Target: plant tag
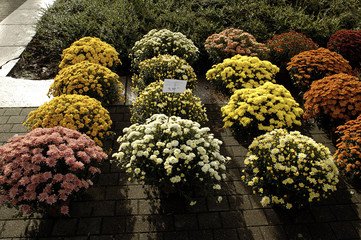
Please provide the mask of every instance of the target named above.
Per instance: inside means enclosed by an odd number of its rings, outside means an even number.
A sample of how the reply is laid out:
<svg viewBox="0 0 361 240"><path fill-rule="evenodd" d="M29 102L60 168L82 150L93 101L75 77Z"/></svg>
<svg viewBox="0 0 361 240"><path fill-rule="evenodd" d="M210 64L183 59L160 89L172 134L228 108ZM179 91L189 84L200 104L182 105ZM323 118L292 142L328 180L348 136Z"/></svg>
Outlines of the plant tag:
<svg viewBox="0 0 361 240"><path fill-rule="evenodd" d="M184 93L187 84L187 80L183 80L169 79L164 79L163 92L166 93Z"/></svg>

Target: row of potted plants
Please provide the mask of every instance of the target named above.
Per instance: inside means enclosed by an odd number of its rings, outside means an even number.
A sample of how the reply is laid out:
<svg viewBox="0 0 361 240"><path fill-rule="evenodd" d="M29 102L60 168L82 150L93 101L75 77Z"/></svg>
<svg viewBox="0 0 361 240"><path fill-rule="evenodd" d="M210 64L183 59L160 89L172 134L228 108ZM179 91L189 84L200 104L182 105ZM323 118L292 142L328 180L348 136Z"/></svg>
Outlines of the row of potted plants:
<svg viewBox="0 0 361 240"><path fill-rule="evenodd" d="M304 36L294 32L284 35L299 51L287 49L290 60L286 66L281 60L280 67L287 68L292 80L306 100L299 105L287 89L275 82L279 67L266 60L284 52L280 44L272 45L272 40L265 45L256 42L252 35L236 29L230 29L208 39L205 47L215 61L223 60L207 72L207 78L231 98L229 102L222 110L226 128L231 126L236 136L246 136L253 141L249 148L249 153L246 162L250 178L243 178L259 194L263 195L262 205L280 204L288 208L326 197L330 192L335 191L338 180L338 171L328 149L297 132L287 132L284 128L292 130L296 125L301 125L303 117L327 116L336 126L359 116L358 93L354 91L351 99L348 94L358 84L358 79L349 75L352 68L342 56L323 48L319 48ZM192 194L195 188L209 191L220 190L220 181L225 178L226 164L230 159L220 154L221 141L215 139L208 128L202 128L200 124L207 120L204 106L192 91L196 86L197 78L190 64L197 56L198 49L182 34L163 29L150 31L143 39L136 43L130 55L135 73L132 78L133 90L138 96L132 105L132 125L124 130L124 135L118 138L120 147L111 160L124 168L136 178L147 184L155 185L168 192L175 192L183 196L193 205ZM26 125L35 132L40 127L48 127L59 132L73 129L86 134L100 146L105 138L111 134L111 120L108 112L103 106L124 100L121 95L123 88L117 75L109 69L120 63L114 48L96 38L87 37L77 41L64 51L59 73L49 91L54 98L29 115ZM40 196L32 197L32 204L47 203L44 199L46 193L48 198L64 188L52 188L51 182L55 183L54 164L42 163L38 158L42 155L45 162L53 153L50 148L59 154L55 158L67 171L75 169L74 160L79 169L86 169L92 173L100 172L95 166L82 166L89 162L88 156L98 162L106 158L104 153L92 154L85 150L72 156L74 149L64 156L58 152L67 145L85 147L80 141L72 141L67 138L48 138L49 146L37 140L32 136L36 144L42 144L43 150L37 145L28 149L34 156L21 160L33 163L40 161L42 165L33 171L27 171L28 177L48 170L47 176L42 177L41 184L33 189ZM350 135L347 123L337 129L341 137L336 156L339 167L351 176L358 176L359 166L356 161L358 141L357 135L351 138L355 142L349 143ZM6 177L18 181L25 170L17 170L18 165L3 165L3 175L2 181L8 181L8 189L2 189L3 202L11 203L10 198L20 196L12 205L19 206L26 205L24 213L30 213L29 206L34 210L38 206L29 204L28 199L21 196L27 183L13 187ZM164 93L162 88L165 77L188 80L188 89L182 94ZM0 148L0 151L27 151L19 148L20 139L16 138ZM323 109L339 103L340 109L337 115L326 115L332 113ZM343 94L330 94L325 90L333 84ZM66 215L68 211L64 204L61 212ZM55 203L52 196L47 207ZM16 160L17 155L7 161ZM336 122L341 115L342 122ZM78 192L79 186L72 189ZM213 46L212 42L221 41ZM82 163L79 158L87 159ZM331 98L325 102L325 97ZM72 182L67 178L66 183ZM328 84L321 81L334 83Z"/></svg>
<svg viewBox="0 0 361 240"><path fill-rule="evenodd" d="M122 95L124 90L118 75L109 69L115 65L121 63L114 48L96 38L87 37L75 42L63 52L60 70L49 90L48 95L54 98L40 106L37 110L30 112L25 124L30 132L24 135L10 138L6 144L0 147L0 175L1 189L0 202L9 206L20 208L19 215L30 215L37 212L69 215L69 202L78 196L93 184L92 179L101 172L100 163L109 158L102 148L105 140L112 135L111 128L112 122L108 110L104 107L119 101L125 101Z"/></svg>

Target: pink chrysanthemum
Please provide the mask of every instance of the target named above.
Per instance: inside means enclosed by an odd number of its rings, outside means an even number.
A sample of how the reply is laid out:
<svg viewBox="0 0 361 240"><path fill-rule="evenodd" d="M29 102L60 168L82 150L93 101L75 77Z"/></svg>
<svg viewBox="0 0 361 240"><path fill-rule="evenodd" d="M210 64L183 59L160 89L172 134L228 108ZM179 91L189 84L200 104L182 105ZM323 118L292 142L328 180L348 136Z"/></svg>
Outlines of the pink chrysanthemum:
<svg viewBox="0 0 361 240"><path fill-rule="evenodd" d="M92 182L90 178L100 171L98 167L99 163L108 157L98 145L89 137L76 131L62 127L55 127L53 128L38 128L25 135L11 137L6 144L0 147L0 204L9 204L19 209L22 214L30 214L39 211L46 211L51 207L57 209L63 214L69 214L68 206L63 206L65 201L71 199L73 195L83 190L87 189Z"/></svg>

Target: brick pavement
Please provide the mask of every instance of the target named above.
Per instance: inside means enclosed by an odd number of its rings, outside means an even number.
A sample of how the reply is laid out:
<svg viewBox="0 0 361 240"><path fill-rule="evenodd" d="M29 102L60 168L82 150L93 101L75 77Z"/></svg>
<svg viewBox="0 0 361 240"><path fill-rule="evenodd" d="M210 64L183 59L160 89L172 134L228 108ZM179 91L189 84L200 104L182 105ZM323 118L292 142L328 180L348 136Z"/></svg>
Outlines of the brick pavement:
<svg viewBox="0 0 361 240"><path fill-rule="evenodd" d="M262 208L259 202L260 197L251 194L250 190L240 179L240 175L247 150L235 140L228 129L221 129L221 114L217 105L207 105L207 110L210 120L210 127L217 137L224 142L222 149L223 154L231 156L232 160L228 168L228 180L223 183L222 189L223 201L217 205L212 197L197 196L198 204L192 207L186 205L178 198L162 199L157 198L151 202L147 201L147 195L143 186L139 183L126 181L128 177L122 170L106 162L102 168L103 172L96 181L95 186L88 190L82 199L71 203L71 217L51 217L39 215L27 220L11 218L17 211L3 207L0 210L0 239L108 239L114 239L141 240L145 239L172 240L180 239L184 240L201 239L213 240L260 239L270 240L275 239L360 239L361 233L361 194L350 185L343 182L339 184L338 189L329 199L320 202L307 209L290 211L274 208ZM28 113L35 108L0 108L0 144L4 143L7 139L15 134L23 134L27 131L21 124L25 119ZM129 119L130 115L128 106L114 106L109 109L118 136L123 128L130 125ZM311 132L314 139L328 146L334 151L331 142L322 131L314 128ZM117 149L115 141L112 149Z"/></svg>

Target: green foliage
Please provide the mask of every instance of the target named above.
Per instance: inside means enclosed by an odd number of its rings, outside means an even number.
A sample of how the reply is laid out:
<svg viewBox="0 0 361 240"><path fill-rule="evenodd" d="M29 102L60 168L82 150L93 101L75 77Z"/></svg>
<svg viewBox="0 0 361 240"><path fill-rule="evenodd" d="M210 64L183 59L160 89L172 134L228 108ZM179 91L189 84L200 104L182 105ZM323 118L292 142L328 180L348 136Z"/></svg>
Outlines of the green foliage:
<svg viewBox="0 0 361 240"><path fill-rule="evenodd" d="M130 49L141 37L152 29L160 29L165 28L175 32L181 32L193 41L200 51L200 56L197 63L193 66L196 71L204 71L212 67L203 45L208 36L231 27L241 29L253 35L259 42L264 43L274 35L294 30L305 35L324 48L330 36L337 31L343 29L352 29L357 30L361 28L361 8L360 0L299 0L295 1L287 0L56 0L52 6L46 11L37 25L36 42L40 42L37 51L49 57L54 61L60 61L61 51L69 46L72 42L85 36L97 37L114 46L120 54L120 58L123 63L122 69L128 70L129 64L128 54ZM27 51L24 55L32 57L33 53Z"/></svg>
<svg viewBox="0 0 361 240"><path fill-rule="evenodd" d="M44 11L44 14L36 26L37 37L41 39L42 48L55 60L60 61L60 57L62 50L67 48L75 41L86 36L97 37L115 47L120 54L120 59L126 59L128 52L129 46L131 46L137 38L140 24L136 17L133 7L128 1L92 0L57 0L48 10Z"/></svg>

